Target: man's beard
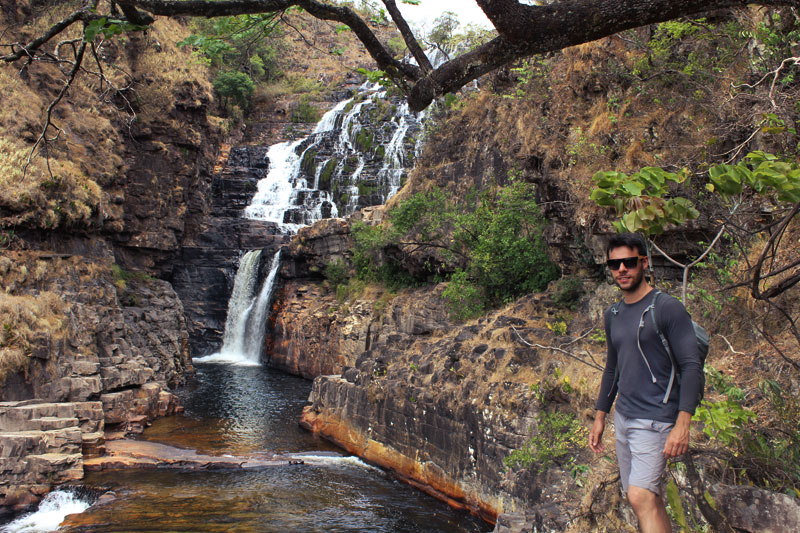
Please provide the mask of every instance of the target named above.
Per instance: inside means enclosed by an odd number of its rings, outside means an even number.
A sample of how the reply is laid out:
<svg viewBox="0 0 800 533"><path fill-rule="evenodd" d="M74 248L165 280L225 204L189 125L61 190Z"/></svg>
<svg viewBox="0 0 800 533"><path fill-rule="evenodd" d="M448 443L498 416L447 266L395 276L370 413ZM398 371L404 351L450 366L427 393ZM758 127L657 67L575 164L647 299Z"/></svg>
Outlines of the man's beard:
<svg viewBox="0 0 800 533"><path fill-rule="evenodd" d="M616 279L615 282L620 289L626 292L635 292L639 287L644 280L644 268L641 268L636 276L632 277L631 284L629 288L625 289L622 288Z"/></svg>

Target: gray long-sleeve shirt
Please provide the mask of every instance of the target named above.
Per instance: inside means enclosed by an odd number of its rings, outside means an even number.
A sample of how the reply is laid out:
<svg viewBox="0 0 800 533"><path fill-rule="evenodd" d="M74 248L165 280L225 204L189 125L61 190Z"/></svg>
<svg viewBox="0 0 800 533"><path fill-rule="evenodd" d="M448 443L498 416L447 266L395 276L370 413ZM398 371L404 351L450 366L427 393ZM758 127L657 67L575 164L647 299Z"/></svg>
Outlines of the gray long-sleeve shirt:
<svg viewBox="0 0 800 533"><path fill-rule="evenodd" d="M676 379L666 405L662 402L668 386L672 366L670 358L660 339L649 314L645 314L639 340L645 359L637 346L637 333L644 310L653 302L653 291L632 305L623 302L606 310L604 317L607 343L607 360L595 409L608 413L617 395L617 411L628 417L651 419L666 422L675 422L679 410L694 414L702 384L702 371L697 343L690 316L679 300L662 293L658 298L656 318L660 329L668 341L677 363L680 382ZM617 387L613 387L616 367L619 367ZM616 316L611 316L615 307L619 310Z"/></svg>

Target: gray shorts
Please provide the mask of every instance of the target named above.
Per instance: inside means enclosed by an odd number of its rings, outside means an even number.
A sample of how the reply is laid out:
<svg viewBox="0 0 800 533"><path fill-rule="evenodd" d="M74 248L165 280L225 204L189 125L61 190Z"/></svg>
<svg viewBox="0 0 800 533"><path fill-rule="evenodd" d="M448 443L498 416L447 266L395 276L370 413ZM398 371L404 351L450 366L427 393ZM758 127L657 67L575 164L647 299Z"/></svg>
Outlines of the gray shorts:
<svg viewBox="0 0 800 533"><path fill-rule="evenodd" d="M663 451L667 436L675 423L670 423L646 419L629 418L615 410L615 427L616 449L623 491L627 493L629 485L646 489L658 495L663 495L663 474L665 469L666 461Z"/></svg>

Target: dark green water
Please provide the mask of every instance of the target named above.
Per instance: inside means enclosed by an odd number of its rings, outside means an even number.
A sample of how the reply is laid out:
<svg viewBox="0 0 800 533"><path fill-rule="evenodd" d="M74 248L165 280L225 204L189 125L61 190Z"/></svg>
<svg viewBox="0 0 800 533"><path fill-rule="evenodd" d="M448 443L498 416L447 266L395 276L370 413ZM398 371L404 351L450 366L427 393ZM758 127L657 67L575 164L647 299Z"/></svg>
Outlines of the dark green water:
<svg viewBox="0 0 800 533"><path fill-rule="evenodd" d="M306 453L305 464L263 468L259 470L195 471L166 470L142 471L134 470L90 473L85 480L86 486L115 492L115 499L92 507L81 515L73 515L64 526L66 531L223 531L284 532L288 531L395 532L488 532L492 527L463 512L456 511L415 489L394 480L384 472L351 457L300 428L297 422L312 385L308 381L264 368L199 364L196 377L180 394L187 411L183 415L159 420L142 438L216 454L237 454L262 451L290 454Z"/></svg>

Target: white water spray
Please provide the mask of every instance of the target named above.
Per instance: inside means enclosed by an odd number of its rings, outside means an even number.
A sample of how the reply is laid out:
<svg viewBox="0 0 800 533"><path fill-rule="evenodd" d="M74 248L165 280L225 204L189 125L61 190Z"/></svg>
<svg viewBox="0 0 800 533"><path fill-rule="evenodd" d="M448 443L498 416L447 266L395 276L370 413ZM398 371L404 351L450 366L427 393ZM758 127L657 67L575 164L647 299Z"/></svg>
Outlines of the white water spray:
<svg viewBox="0 0 800 533"><path fill-rule="evenodd" d="M57 490L46 495L35 512L27 514L0 528L1 533L43 533L57 530L67 515L83 512L90 506L89 502L81 500L73 492Z"/></svg>

